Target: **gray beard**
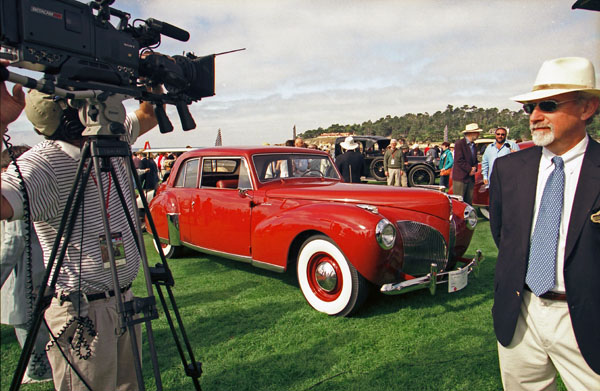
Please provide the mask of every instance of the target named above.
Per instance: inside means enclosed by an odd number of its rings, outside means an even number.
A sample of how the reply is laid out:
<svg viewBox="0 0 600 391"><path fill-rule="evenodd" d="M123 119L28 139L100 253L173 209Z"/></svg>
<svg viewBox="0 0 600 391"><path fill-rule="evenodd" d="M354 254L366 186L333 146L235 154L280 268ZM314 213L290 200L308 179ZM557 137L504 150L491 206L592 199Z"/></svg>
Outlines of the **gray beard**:
<svg viewBox="0 0 600 391"><path fill-rule="evenodd" d="M532 139L535 145L544 147L552 143L555 139L554 131L554 127L551 123L547 125L541 125L538 127L546 127L550 128L550 132L535 131L536 126L532 126L530 127L532 135Z"/></svg>

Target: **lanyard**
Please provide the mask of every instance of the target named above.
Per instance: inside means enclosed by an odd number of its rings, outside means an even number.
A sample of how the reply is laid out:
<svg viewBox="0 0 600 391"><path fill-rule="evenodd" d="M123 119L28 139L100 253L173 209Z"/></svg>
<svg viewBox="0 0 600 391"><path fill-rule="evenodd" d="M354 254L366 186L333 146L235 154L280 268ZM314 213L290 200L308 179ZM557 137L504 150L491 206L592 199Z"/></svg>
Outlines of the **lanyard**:
<svg viewBox="0 0 600 391"><path fill-rule="evenodd" d="M110 219L109 206L110 194L112 181L112 177L109 172L109 178L108 191L106 197L105 206L107 213L107 218ZM96 186L97 187L98 187L98 183L95 177L93 172L90 172L91 176Z"/></svg>

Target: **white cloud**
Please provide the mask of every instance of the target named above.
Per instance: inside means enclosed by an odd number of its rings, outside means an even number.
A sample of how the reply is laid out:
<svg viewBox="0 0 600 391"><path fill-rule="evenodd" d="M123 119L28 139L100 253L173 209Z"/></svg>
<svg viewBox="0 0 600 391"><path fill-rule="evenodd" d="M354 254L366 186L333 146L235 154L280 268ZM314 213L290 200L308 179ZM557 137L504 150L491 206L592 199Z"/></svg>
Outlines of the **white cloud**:
<svg viewBox="0 0 600 391"><path fill-rule="evenodd" d="M112 6L131 13L134 18L156 18L188 30L192 37L186 44L165 37L160 52L178 55L183 49L201 55L245 47L246 51L220 56L216 60L216 96L192 104L191 111L199 128L188 132L180 131L175 110L168 111L176 130L167 137L154 130L135 145L140 147L147 139L154 146L213 145L218 128L222 129L224 144L252 144L282 142L291 136L294 124L299 132L336 123L344 124L375 120L387 115L444 110L447 104L517 109L518 105L507 98L529 89L542 62L550 58L575 55L589 57L600 72L600 12L570 10L574 0L487 1L379 0L370 1L262 0L252 1L213 0L207 1L185 0L120 0ZM23 121L17 128L26 129Z"/></svg>

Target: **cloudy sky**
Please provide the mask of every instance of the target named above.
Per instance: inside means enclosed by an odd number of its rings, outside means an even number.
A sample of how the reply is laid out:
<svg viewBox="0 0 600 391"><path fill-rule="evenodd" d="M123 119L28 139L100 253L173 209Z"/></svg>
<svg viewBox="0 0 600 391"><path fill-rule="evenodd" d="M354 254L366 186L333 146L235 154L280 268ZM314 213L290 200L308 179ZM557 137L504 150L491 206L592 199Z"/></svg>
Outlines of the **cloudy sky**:
<svg viewBox="0 0 600 391"><path fill-rule="evenodd" d="M187 132L181 130L175 108L170 106L167 111L175 128L171 134L163 135L156 129L139 139L134 147L140 147L148 140L153 147L198 146L213 145L220 127L224 145L280 143L291 137L294 124L298 132L334 124L350 124L410 113L443 111L448 104L518 109L519 105L507 99L531 88L539 67L544 60L564 56L584 56L594 61L600 81L600 12L570 9L575 0L445 0L373 0L369 1L299 0L265 0L249 1L217 0L117 0L112 7L129 12L133 18L156 18L190 31L191 39L184 43L166 37L158 51L167 54L180 54L184 51L202 55L242 48L246 51L216 57L216 96L194 103L190 108L198 128ZM34 143L38 140L23 117L10 128L14 143ZM126 107L135 108L136 101L128 101Z"/></svg>

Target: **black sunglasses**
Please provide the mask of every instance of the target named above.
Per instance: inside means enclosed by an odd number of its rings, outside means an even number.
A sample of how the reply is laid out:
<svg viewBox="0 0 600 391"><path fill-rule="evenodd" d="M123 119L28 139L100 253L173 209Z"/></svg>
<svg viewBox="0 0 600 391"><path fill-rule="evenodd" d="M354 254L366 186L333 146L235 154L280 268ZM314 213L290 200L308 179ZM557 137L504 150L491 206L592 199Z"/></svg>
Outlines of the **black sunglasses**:
<svg viewBox="0 0 600 391"><path fill-rule="evenodd" d="M496 136L505 136L508 134L504 133L495 133Z"/></svg>
<svg viewBox="0 0 600 391"><path fill-rule="evenodd" d="M535 103L527 103L523 105L523 109L527 114L531 114L534 110L536 106L543 112L551 113L556 111L561 104L574 101L579 99L573 99L560 102L553 100L548 100Z"/></svg>

